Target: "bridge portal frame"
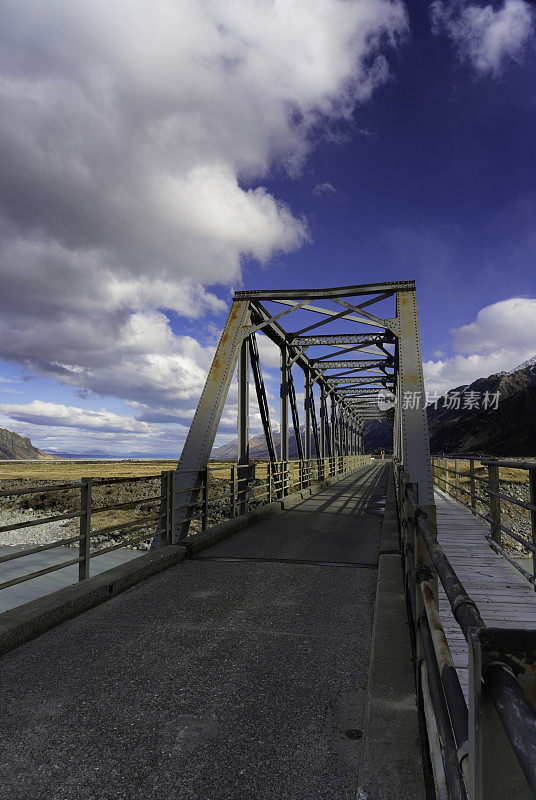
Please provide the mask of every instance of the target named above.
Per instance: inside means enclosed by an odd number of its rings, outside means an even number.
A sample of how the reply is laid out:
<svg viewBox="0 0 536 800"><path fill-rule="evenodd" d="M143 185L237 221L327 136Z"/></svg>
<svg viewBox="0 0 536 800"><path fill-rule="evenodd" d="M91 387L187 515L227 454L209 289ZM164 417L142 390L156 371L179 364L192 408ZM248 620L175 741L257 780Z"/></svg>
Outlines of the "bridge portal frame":
<svg viewBox="0 0 536 800"><path fill-rule="evenodd" d="M369 420L387 420L393 423L393 451L408 478L417 489L420 503L433 513L433 490L415 288L414 281L396 281L323 289L238 291L235 295L174 475L173 542L186 538L189 526L189 507L195 504L199 492L190 475L200 476L207 466L237 361L239 377L238 386L239 476L242 492L241 512L247 511L249 471L249 358L258 354L255 337L260 330L280 349L281 462L288 462L289 406L296 436L306 456L311 454L312 415L314 407L313 387L316 383L320 390L320 440L315 436L316 458L323 458L327 449L333 457L364 453L364 423ZM270 444L271 425L260 363L256 357L255 385L271 462L275 460L275 450ZM294 365L303 369L305 386L305 449L302 442L292 371ZM294 332L286 332L279 320L295 311L309 312L316 320ZM394 296L396 300L396 316L381 318L371 313L367 307ZM365 326L366 331L325 334L323 327L328 324L334 329L338 320ZM382 411L377 402L383 389L393 400L394 410ZM327 354L309 358L305 350L320 346L341 348ZM264 307L267 302L282 305L283 310L275 314ZM417 399L415 404L405 403L408 394ZM358 358L348 360L348 353L355 353ZM331 399L331 415L327 407L327 397ZM320 307L312 303L316 300L324 302ZM370 359L361 359L362 354L372 355Z"/></svg>

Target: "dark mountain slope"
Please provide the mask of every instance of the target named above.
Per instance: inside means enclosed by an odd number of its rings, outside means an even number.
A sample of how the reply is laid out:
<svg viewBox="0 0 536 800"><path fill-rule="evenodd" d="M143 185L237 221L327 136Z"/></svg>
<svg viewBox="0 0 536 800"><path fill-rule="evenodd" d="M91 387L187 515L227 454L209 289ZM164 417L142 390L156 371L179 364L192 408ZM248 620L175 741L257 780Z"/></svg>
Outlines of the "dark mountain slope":
<svg viewBox="0 0 536 800"><path fill-rule="evenodd" d="M10 431L6 429L0 428L0 460L18 459L43 459L52 457L32 445L31 440L16 433Z"/></svg>
<svg viewBox="0 0 536 800"><path fill-rule="evenodd" d="M428 415L431 447L432 453L476 452L504 456L534 456L536 452L536 358L509 373L500 373L478 379L468 386L460 386L446 394L447 401L457 405L458 394L460 399L460 408L444 408L442 399L436 408L429 406ZM480 400L478 408L463 408L464 401L470 397L470 392L477 393ZM481 407L486 392L491 402L488 408ZM499 397L497 405L493 396L498 392Z"/></svg>

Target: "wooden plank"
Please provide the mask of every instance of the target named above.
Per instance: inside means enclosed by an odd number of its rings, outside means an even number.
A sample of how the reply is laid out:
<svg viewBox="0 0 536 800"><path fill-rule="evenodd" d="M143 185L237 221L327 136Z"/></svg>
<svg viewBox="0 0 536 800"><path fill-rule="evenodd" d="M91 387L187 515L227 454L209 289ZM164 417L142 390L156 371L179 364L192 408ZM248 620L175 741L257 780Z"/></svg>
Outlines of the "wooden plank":
<svg viewBox="0 0 536 800"><path fill-rule="evenodd" d="M475 600L485 623L491 626L526 629L536 629L536 593L523 576L519 573L503 558L492 551L485 537L489 532L489 525L472 515L452 499L436 490L436 503L438 540L469 595ZM444 591L440 585L439 590L439 611L464 695L468 698L468 645L452 613Z"/></svg>

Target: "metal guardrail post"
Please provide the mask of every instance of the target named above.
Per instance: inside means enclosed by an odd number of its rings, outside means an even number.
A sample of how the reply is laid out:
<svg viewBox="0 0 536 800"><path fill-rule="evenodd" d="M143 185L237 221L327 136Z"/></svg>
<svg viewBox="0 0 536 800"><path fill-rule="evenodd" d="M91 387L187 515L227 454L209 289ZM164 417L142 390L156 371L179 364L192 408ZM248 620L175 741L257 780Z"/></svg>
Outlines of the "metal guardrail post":
<svg viewBox="0 0 536 800"><path fill-rule="evenodd" d="M448 493L450 491L449 482L449 463L447 458L445 458L444 461L444 491Z"/></svg>
<svg viewBox="0 0 536 800"><path fill-rule="evenodd" d="M475 461L474 457L469 459L470 465L470 498L471 510L474 515L476 512L476 492L475 469Z"/></svg>
<svg viewBox="0 0 536 800"><path fill-rule="evenodd" d="M530 502L533 506L536 505L536 469L529 469ZM536 511L531 508L531 528L532 542L536 547ZM536 553L532 552L533 572L533 576L536 577ZM536 583L534 587L536 591Z"/></svg>
<svg viewBox="0 0 536 800"><path fill-rule="evenodd" d="M236 501L237 468L234 464L231 468L230 481L230 517L232 518L236 517L237 508Z"/></svg>
<svg viewBox="0 0 536 800"><path fill-rule="evenodd" d="M168 541L170 545L173 544L173 532L174 528L173 524L174 506L175 470L168 470L168 496L167 501L169 510L168 514L169 518L169 528Z"/></svg>
<svg viewBox="0 0 536 800"><path fill-rule="evenodd" d="M269 460L267 470L268 492L268 503L271 503L273 499L273 469L272 462Z"/></svg>
<svg viewBox="0 0 536 800"><path fill-rule="evenodd" d="M81 507L80 528L79 556L82 560L79 563L79 582L90 577L90 554L91 532L91 516L92 494L92 478L85 477L81 479L82 486L80 490Z"/></svg>
<svg viewBox="0 0 536 800"><path fill-rule="evenodd" d="M490 505L490 516L492 521L491 526L491 539L500 545L502 541L501 530L500 526L501 520L501 511L500 498L490 493L489 507ZM492 464L488 464L488 485L490 492L498 493L500 491L499 470L499 466Z"/></svg>
<svg viewBox="0 0 536 800"><path fill-rule="evenodd" d="M455 472L455 497L456 501L459 501L461 492L460 491L460 481L461 477L460 474L460 460L456 458L454 461L455 467L454 466Z"/></svg>
<svg viewBox="0 0 536 800"><path fill-rule="evenodd" d="M208 522L208 511L209 489L210 477L209 468L208 466L202 471L203 479L203 495L202 518L202 522L201 527L202 531L206 530Z"/></svg>
<svg viewBox="0 0 536 800"><path fill-rule="evenodd" d="M171 543L170 538L170 505L169 498L170 490L169 471L161 471L160 488L160 492L162 499L160 503L160 511L164 516L160 523L162 529L160 533L160 547L163 547Z"/></svg>

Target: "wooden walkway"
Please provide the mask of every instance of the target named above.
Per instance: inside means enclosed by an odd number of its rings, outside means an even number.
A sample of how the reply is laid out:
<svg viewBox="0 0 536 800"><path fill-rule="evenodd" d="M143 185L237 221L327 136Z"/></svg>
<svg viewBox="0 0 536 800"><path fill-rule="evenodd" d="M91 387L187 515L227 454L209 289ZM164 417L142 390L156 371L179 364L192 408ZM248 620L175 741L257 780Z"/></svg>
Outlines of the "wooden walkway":
<svg viewBox="0 0 536 800"><path fill-rule="evenodd" d="M536 628L536 593L519 572L503 558L493 551L484 537L489 531L489 526L457 503L440 490L435 489L438 530L438 540L469 595L476 602L485 623L491 627ZM452 614L448 601L440 583L439 590L439 600L440 614L466 699L468 699L468 648L464 637Z"/></svg>

